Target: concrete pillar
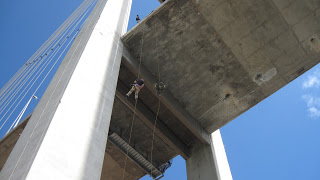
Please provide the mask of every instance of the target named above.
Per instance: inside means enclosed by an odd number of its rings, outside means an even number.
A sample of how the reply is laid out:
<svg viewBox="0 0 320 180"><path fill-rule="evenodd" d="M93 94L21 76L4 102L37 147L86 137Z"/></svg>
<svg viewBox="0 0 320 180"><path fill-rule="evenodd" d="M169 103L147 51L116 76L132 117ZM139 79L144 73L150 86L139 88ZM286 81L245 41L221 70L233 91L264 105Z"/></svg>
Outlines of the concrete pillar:
<svg viewBox="0 0 320 180"><path fill-rule="evenodd" d="M113 103L121 60L123 47L120 36L126 32L131 6L131 0L99 0L96 6L87 20L84 26L58 70L34 112L29 122L8 159L0 175L0 179L8 179L19 180L23 179L38 180L66 180L79 179L83 180L87 179L94 180L100 179L108 133Z"/></svg>
<svg viewBox="0 0 320 180"><path fill-rule="evenodd" d="M190 158L186 160L187 174L188 180L233 180L231 173L228 162L220 132L219 130L218 130L211 134L211 145L202 144L198 144L194 146L192 150L192 154Z"/></svg>

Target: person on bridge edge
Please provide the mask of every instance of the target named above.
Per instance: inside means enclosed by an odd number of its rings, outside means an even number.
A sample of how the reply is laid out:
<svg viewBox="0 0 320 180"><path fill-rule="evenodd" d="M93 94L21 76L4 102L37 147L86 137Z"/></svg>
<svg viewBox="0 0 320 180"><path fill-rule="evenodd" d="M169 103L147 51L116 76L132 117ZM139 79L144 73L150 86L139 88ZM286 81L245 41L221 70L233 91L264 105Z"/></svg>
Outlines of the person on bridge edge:
<svg viewBox="0 0 320 180"><path fill-rule="evenodd" d="M132 86L130 90L126 95L126 97L129 97L135 90L135 99L138 99L138 95L140 91L144 86L144 80L142 79L138 79L140 78L137 79L133 82L135 83L130 86Z"/></svg>
<svg viewBox="0 0 320 180"><path fill-rule="evenodd" d="M136 18L137 23L141 22L140 21L139 15L137 15Z"/></svg>

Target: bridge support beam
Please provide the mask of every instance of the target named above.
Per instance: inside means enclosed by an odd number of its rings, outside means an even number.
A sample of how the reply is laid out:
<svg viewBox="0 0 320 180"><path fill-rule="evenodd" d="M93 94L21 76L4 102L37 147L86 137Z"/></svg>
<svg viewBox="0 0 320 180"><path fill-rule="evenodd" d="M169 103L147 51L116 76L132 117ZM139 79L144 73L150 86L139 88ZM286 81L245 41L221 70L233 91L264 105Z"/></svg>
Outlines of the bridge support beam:
<svg viewBox="0 0 320 180"><path fill-rule="evenodd" d="M219 129L211 134L211 141L210 145L206 144L200 143L194 146L192 150L192 154L190 158L186 160L187 174L188 180L208 180L206 179L215 180L233 180L231 173L227 158L222 140L221 135Z"/></svg>
<svg viewBox="0 0 320 180"><path fill-rule="evenodd" d="M34 111L30 120L18 141L0 174L0 179L5 179L18 180L22 179L43 180L57 179L61 180L82 179L96 180L100 179L112 110L115 94L123 47L120 37L126 32L131 6L131 0L99 0L67 55L58 70L38 105Z"/></svg>

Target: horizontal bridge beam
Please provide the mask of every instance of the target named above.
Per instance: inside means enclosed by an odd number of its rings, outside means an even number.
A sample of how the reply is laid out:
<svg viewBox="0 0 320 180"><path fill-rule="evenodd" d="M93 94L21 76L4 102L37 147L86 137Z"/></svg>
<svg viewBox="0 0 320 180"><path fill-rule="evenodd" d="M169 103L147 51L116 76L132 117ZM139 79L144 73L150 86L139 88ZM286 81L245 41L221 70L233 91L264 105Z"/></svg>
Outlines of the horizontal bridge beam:
<svg viewBox="0 0 320 180"><path fill-rule="evenodd" d="M176 150L183 158L187 159L190 155L190 151L188 147L179 139L173 131L172 131L158 118L155 129L155 133L170 147ZM135 114L152 130L155 122L155 116L156 116L147 106L140 102L138 102L136 106ZM121 101L130 109L134 112L135 104L135 100L131 98L125 98L124 95L128 92L129 88L127 87L119 80L118 83L116 91L116 97Z"/></svg>
<svg viewBox="0 0 320 180"><path fill-rule="evenodd" d="M186 111L178 101L169 91L165 91L161 93L160 99L161 103L163 103L181 122L183 124L203 143L210 144L210 136L200 124L191 116L189 112ZM127 47L124 47L123 52L122 63L131 71L136 73L137 72L139 68L139 64L137 60L135 60L128 50ZM152 74L142 65L140 67L140 75L145 81L145 86L157 97L157 93L155 88L154 87L154 83L156 83Z"/></svg>

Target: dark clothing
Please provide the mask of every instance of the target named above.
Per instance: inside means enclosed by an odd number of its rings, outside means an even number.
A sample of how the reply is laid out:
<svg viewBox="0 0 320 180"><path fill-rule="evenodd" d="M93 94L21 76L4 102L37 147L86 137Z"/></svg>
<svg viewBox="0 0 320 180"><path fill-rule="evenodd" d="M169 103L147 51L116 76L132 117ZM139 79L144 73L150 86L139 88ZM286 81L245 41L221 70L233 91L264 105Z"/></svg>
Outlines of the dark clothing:
<svg viewBox="0 0 320 180"><path fill-rule="evenodd" d="M155 85L156 91L157 89L157 94L159 94L164 91L166 87L164 83L162 82L158 83L160 84L156 83Z"/></svg>
<svg viewBox="0 0 320 180"><path fill-rule="evenodd" d="M135 80L138 85L141 86L144 84L144 80L142 79L137 79Z"/></svg>

